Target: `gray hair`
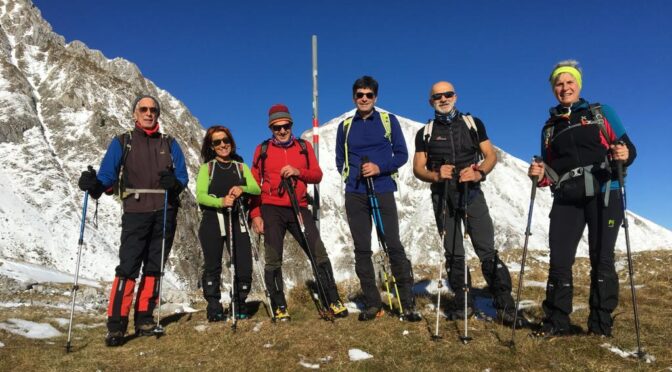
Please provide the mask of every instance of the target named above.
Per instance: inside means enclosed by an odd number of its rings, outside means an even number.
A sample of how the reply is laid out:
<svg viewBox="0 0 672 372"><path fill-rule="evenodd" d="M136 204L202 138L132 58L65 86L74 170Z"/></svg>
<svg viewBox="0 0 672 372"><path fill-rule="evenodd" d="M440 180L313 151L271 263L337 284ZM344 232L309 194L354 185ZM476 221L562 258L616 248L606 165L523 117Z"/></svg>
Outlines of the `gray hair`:
<svg viewBox="0 0 672 372"><path fill-rule="evenodd" d="M158 110L157 115L157 117L160 116L161 111L160 104L158 100L158 99L153 96L149 95L139 95L134 101L132 107L132 114L137 108L137 106L140 101L145 98L149 98L153 100Z"/></svg>
<svg viewBox="0 0 672 372"><path fill-rule="evenodd" d="M566 59L568 60L563 60L556 63L553 68L552 67L551 73L549 76L549 81L552 85L555 81L552 81L553 76L553 72L558 68L561 67L568 66L572 67L576 69L582 74L583 74L582 68L580 66L578 61L573 59Z"/></svg>

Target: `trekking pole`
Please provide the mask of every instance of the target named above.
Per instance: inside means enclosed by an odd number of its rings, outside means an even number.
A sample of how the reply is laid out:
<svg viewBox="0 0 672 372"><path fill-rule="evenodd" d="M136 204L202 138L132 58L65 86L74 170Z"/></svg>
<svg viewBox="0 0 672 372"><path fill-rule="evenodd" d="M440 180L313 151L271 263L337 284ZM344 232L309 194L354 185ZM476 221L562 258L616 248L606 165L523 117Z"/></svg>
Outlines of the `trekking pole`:
<svg viewBox="0 0 672 372"><path fill-rule="evenodd" d="M300 228L300 235L306 250L318 287L318 301L315 306L318 306L318 311L323 319L334 322L334 318L329 309L326 298L327 293L318 273L318 267L307 240L303 218L300 212L300 207L296 195L294 186L291 179L283 177L282 182L291 202L292 208Z"/></svg>
<svg viewBox="0 0 672 372"><path fill-rule="evenodd" d="M75 306L76 294L79 288L78 281L81 257L82 249L84 242L83 238L84 234L86 213L87 212L88 200L89 193L87 190L84 194L81 220L80 227L80 233L78 243L78 250L75 275L72 290L72 297L71 304L70 319L68 329L68 335L66 345L66 353L69 353L71 350L71 335L73 318ZM94 169L89 165L89 172Z"/></svg>
<svg viewBox="0 0 672 372"><path fill-rule="evenodd" d="M167 212L168 204L168 190L164 190L164 195L163 223L162 234L161 259L161 266L159 282L159 294L157 299L158 305L158 310L156 327L154 328L153 332L157 338L161 336L165 333L164 328L160 325L161 315L161 307L162 293L163 287L162 283L164 275L164 257L165 253L166 231Z"/></svg>
<svg viewBox="0 0 672 372"><path fill-rule="evenodd" d="M376 229L379 245L384 254L385 258L382 259L381 265L383 272L383 279L385 283L390 311L393 311L393 307L390 289L390 281L392 282L399 308L399 313L400 319L403 318L403 309L395 276L394 276L389 267L389 254L386 242L383 222L377 197L375 193L374 183L372 177L365 177L366 183L367 194L371 208L371 212ZM369 162L368 156L362 156L362 165Z"/></svg>
<svg viewBox="0 0 672 372"><path fill-rule="evenodd" d="M445 246L447 217L448 209L447 201L449 189L449 179L444 179L444 188L442 204L442 227L440 231L439 230L442 245L440 252L440 257L442 254ZM440 307L441 299L441 289L443 288L442 277L442 272L444 264L444 260L440 258L438 267L437 304L435 331L434 335L432 337L433 340L438 340L442 338L439 334Z"/></svg>
<svg viewBox="0 0 672 372"><path fill-rule="evenodd" d="M239 217L243 225L250 236L252 251L253 258L255 262L259 278L262 285L263 290L266 297L266 309L273 322L276 322L275 316L271 308L271 300L270 293L267 289L263 274L264 273L263 268L259 259L259 248L258 250L259 241L252 239L251 232L243 206L242 200L239 197L237 200L239 209L240 209Z"/></svg>
<svg viewBox="0 0 672 372"><path fill-rule="evenodd" d="M227 227L228 233L227 231L228 239L230 264L231 284L231 301L232 331L235 332L237 328L237 324L236 309L235 305L237 292L236 289L236 277L235 254L233 232L233 213L231 207L227 207L228 221Z"/></svg>
<svg viewBox="0 0 672 372"><path fill-rule="evenodd" d="M535 199L538 180L538 176L534 176L532 179L532 183L530 199L528 212L527 227L526 225L524 244L521 265L518 281L514 318L512 329L511 340L509 344L511 348L515 349L515 334L517 322L519 305L520 305L522 287L525 268L526 259L528 248L529 237L531 234L531 227L534 203ZM541 162L541 159L535 156L532 161L536 163Z"/></svg>
<svg viewBox="0 0 672 372"><path fill-rule="evenodd" d="M464 253L464 284L463 288L464 294L464 335L459 338L463 344L467 344L473 338L468 336L468 298L470 289L469 288L468 278L469 270L467 262L466 246L463 247ZM468 210L469 188L469 183L465 181L464 186L464 195L463 199L464 207L464 216L463 220L464 224L464 238L469 240L468 219Z"/></svg>
<svg viewBox="0 0 672 372"><path fill-rule="evenodd" d="M634 273L629 236L629 227L626 212L627 207L624 181L623 160L616 161L620 190L623 214L623 226L625 234L628 265L629 277L635 322L637 345L637 358L643 359L646 353L642 351L640 335L640 327L637 302L636 297L636 289L634 281Z"/></svg>

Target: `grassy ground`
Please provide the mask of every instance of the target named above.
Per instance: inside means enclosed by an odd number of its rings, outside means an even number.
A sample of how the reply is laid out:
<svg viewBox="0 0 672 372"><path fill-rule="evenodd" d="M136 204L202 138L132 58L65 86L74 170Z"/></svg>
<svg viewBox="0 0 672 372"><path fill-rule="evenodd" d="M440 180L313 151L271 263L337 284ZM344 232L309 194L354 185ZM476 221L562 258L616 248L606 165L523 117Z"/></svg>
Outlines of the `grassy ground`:
<svg viewBox="0 0 672 372"><path fill-rule="evenodd" d="M66 354L64 349L67 327L60 327L64 334L60 339L32 340L0 330L0 341L6 345L0 348L0 370L103 370L277 370L281 371L303 369L301 362L335 370L568 370L671 370L672 354L670 347L672 336L672 301L669 297L672 289L672 251L658 251L635 255L639 306L643 344L647 352L657 358L653 364L641 363L632 358L624 359L599 345L608 343L626 350L633 350L636 346L630 288L627 281L627 266L618 272L621 279L620 303L616 313L616 325L613 338L609 339L587 336L578 336L548 340L537 340L528 337L529 329L517 330L515 351L504 345L511 339L511 329L492 322L473 320L468 325L474 340L465 346L459 340L464 323L441 320L440 329L443 340L431 341L435 318L429 309L423 311L426 319L418 323L406 323L389 316L370 322L358 322L355 315L331 323L317 319L314 308L304 290L294 291L289 299L293 319L290 323L271 324L262 306L252 319L239 323L237 332L233 334L229 323L206 323L204 311L167 317L165 325L166 335L158 339L152 337L134 338L118 349L104 347L104 310L78 313L75 322L94 326L74 329L73 352ZM51 318L66 318L70 310L35 306L0 308L0 322L13 318L52 323ZM574 302L577 309L572 315L573 322L586 328L588 284L586 259L578 259L575 268L576 293ZM24 292L9 298L0 298L2 302L13 301L67 303L67 298L57 294L51 295ZM529 317L539 319L541 312L539 305L543 299L544 288L531 286L524 289L523 298L538 303L528 313ZM529 259L525 280L545 281L547 266L539 260ZM348 349L358 348L373 355L372 359L354 362L348 358ZM520 252L509 252L505 258L506 263L519 260ZM434 298L420 297L418 301L419 308L424 309ZM475 284L483 281L478 271L472 269ZM204 308L203 302L195 307Z"/></svg>

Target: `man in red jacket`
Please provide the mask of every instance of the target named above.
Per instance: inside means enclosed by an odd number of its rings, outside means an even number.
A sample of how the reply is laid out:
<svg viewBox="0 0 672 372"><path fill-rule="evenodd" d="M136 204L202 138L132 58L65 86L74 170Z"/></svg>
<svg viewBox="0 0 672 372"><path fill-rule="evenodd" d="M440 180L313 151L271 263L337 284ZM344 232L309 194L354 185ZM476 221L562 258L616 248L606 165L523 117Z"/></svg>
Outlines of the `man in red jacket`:
<svg viewBox="0 0 672 372"><path fill-rule="evenodd" d="M276 319L283 320L290 320L283 288L282 269L283 241L288 230L306 253L312 255L316 269L318 290L321 302L333 316L344 317L348 315L347 309L340 300L334 279L331 264L311 213L308 207L307 184L319 183L323 175L311 145L303 140L295 138L292 134L293 122L287 106L278 103L269 109L269 127L273 136L256 147L251 171L261 188L261 195L252 200L251 218L254 232L265 235L265 255L266 261L264 277L271 296L272 306ZM283 180L292 182L305 229L306 244L301 236L301 229L293 210L289 195Z"/></svg>

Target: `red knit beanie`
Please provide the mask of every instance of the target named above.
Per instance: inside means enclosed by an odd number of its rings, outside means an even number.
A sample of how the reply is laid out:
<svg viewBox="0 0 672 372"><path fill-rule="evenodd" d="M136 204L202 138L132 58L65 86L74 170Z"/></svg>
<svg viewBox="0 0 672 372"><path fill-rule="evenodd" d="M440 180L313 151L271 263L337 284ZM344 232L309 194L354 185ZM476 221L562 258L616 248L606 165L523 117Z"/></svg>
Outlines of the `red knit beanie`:
<svg viewBox="0 0 672 372"><path fill-rule="evenodd" d="M287 120L291 123L293 123L291 116L288 109L285 105L281 104L274 104L269 110L269 127L275 123L283 120Z"/></svg>

